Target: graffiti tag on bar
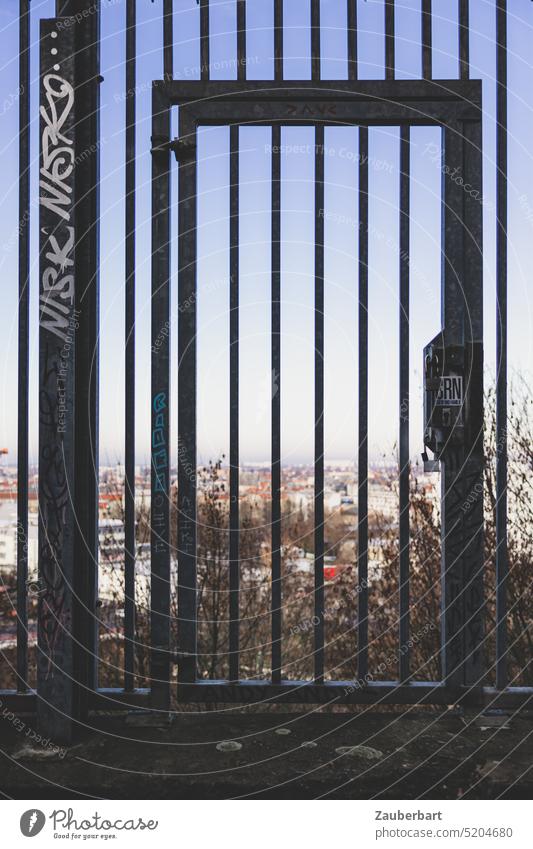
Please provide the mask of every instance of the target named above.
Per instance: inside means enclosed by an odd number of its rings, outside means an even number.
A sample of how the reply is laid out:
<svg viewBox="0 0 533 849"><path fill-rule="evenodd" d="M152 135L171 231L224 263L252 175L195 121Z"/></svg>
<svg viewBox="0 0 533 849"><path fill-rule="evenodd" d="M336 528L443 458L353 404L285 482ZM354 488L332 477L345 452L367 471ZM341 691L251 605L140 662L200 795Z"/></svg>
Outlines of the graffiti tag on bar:
<svg viewBox="0 0 533 849"><path fill-rule="evenodd" d="M166 394L162 392L156 395L153 401L153 411L155 415L154 420L152 434L152 459L155 472L155 488L156 492L167 492L167 482L168 452L166 442L166 413L167 405Z"/></svg>
<svg viewBox="0 0 533 849"><path fill-rule="evenodd" d="M40 325L64 341L68 332L70 314L74 304L74 279L73 270L74 227L70 225L73 187L70 183L74 170L74 141L62 131L74 105L74 88L68 81L56 74L45 74L43 81L43 93L47 103L39 108L44 125L41 142L42 161L40 171L40 205L58 218L55 224L48 233L48 228L42 229L43 235L48 235L48 249L44 255L49 263L44 269L41 282L40 301Z"/></svg>

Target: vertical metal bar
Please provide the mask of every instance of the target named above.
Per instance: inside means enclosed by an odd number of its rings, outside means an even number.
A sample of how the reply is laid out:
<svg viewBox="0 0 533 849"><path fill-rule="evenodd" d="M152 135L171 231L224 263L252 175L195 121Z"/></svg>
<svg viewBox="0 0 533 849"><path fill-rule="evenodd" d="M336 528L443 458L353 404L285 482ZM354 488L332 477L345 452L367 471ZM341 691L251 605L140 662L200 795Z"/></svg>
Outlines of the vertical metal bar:
<svg viewBox="0 0 533 849"><path fill-rule="evenodd" d="M421 18L422 44L422 74L423 78L428 80L432 79L432 0L422 0Z"/></svg>
<svg viewBox="0 0 533 849"><path fill-rule="evenodd" d="M321 34L320 11L320 0L311 0L311 74L312 80L316 81L320 80L321 74Z"/></svg>
<svg viewBox="0 0 533 849"><path fill-rule="evenodd" d="M283 80L283 0L274 0L274 70L275 80L279 81Z"/></svg>
<svg viewBox="0 0 533 849"><path fill-rule="evenodd" d="M507 531L507 360L507 232L508 210L507 187L507 0L498 0L497 11L497 212L497 232L496 337L497 341L496 394L496 458L497 468L496 495L497 499L496 514L496 619L497 623L496 646L496 678L499 689L505 687L508 681L507 658L507 594L508 572Z"/></svg>
<svg viewBox="0 0 533 849"><path fill-rule="evenodd" d="M173 0L164 0L163 15L163 32L164 54L164 80L172 80L173 76Z"/></svg>
<svg viewBox="0 0 533 849"><path fill-rule="evenodd" d="M279 81L283 80L283 0L274 0L274 62L275 80Z"/></svg>
<svg viewBox="0 0 533 849"><path fill-rule="evenodd" d="M76 114L76 145L84 161L76 169L75 189L78 199L75 208L77 235L75 250L76 277L75 298L76 315L75 400L76 491L75 496L75 563L74 578L75 600L73 625L76 678L80 685L76 691L77 710L82 719L88 715L90 691L96 687L98 642L96 609L98 586L99 400L99 208L100 72L100 0L56 0L56 16L76 16L74 41L75 55L76 100L84 106Z"/></svg>
<svg viewBox="0 0 533 849"><path fill-rule="evenodd" d="M281 157L281 127L277 124L272 127L272 210L271 233L272 250L271 259L271 369L272 389L271 412L271 484L272 514L271 518L272 594L272 680L275 685L281 682L281 626L282 622L281 545L281 307Z"/></svg>
<svg viewBox="0 0 533 849"><path fill-rule="evenodd" d="M482 288L481 121L447 125L444 132L443 190L443 261L442 320L445 354L442 373L446 375L463 374L463 402L458 412L458 428L454 426L441 453L442 519L442 663L444 680L448 686L481 686L483 665L483 463L483 293ZM471 194L447 175L462 170L465 183L473 187Z"/></svg>
<svg viewBox="0 0 533 849"><path fill-rule="evenodd" d="M77 146L75 111L77 107L74 35L72 29L60 30L55 20L41 20L40 37L40 111L39 251L40 305L39 326L39 579L42 589L39 599L37 668L39 697L37 706L40 729L56 741L70 742L76 711L73 635L74 607L73 591L75 540L75 504L71 494L75 491L75 389L76 325L77 248L75 167ZM59 182L54 181L53 158L60 155L64 164ZM56 114L61 114L61 135L49 132L56 122ZM68 275L60 276L67 267Z"/></svg>
<svg viewBox="0 0 533 849"><path fill-rule="evenodd" d="M209 0L200 0L200 43L201 65L201 79L205 81L210 80L210 56L209 33Z"/></svg>
<svg viewBox="0 0 533 849"><path fill-rule="evenodd" d="M170 140L170 109L163 91L155 85L152 90L152 253L151 400L151 638L152 642L151 663L151 699L153 708L164 710L169 707L170 577L170 451L169 447L170 425L170 230L170 157L168 147L164 144Z"/></svg>
<svg viewBox="0 0 533 849"><path fill-rule="evenodd" d="M368 223L368 127L359 127L359 181L358 192L359 214L359 249L358 266L359 288L359 399L358 422L358 621L358 661L357 672L359 680L364 680L368 672Z"/></svg>
<svg viewBox="0 0 533 849"><path fill-rule="evenodd" d="M197 459L196 413L197 391L196 366L197 362L196 317L197 285L197 201L196 197L197 163L195 155L191 160L179 162L179 227L178 250L179 255L178 372L178 590L179 648L182 655L178 668L179 682L194 683L197 673L197 586L196 547L197 483L196 479ZM196 146L196 125L183 105L179 117L179 136Z"/></svg>
<svg viewBox="0 0 533 849"><path fill-rule="evenodd" d="M229 671L230 681L237 682L239 677L239 129L238 125L231 125L230 130L230 424L230 442L229 459L230 463L229 556L229 602L230 614L229 637Z"/></svg>
<svg viewBox="0 0 533 849"><path fill-rule="evenodd" d="M395 76L395 7L394 0L385 0L385 76L387 80L392 80Z"/></svg>
<svg viewBox="0 0 533 849"><path fill-rule="evenodd" d="M347 0L347 35L348 43L347 47L348 65L348 80L357 80L358 76L358 46L357 23L357 0Z"/></svg>
<svg viewBox="0 0 533 849"><path fill-rule="evenodd" d="M461 79L468 79L470 74L469 61L469 0L458 0L459 4L459 67Z"/></svg>
<svg viewBox="0 0 533 849"><path fill-rule="evenodd" d="M29 250L30 210L29 201L30 179L30 96L29 85L30 63L30 21L29 0L20 0L19 13L19 205L18 283L19 291L18 336L18 433L17 456L17 687L20 693L28 689L28 622L27 599L28 558L28 424L29 398L28 381L29 359Z"/></svg>
<svg viewBox="0 0 533 849"><path fill-rule="evenodd" d="M237 78L240 82L246 80L246 0L237 0Z"/></svg>
<svg viewBox="0 0 533 849"><path fill-rule="evenodd" d="M410 463L409 440L409 333L410 311L410 129L405 125L401 127L400 144L400 226L399 259L400 304L399 315L399 368L399 510L399 600L400 608L399 631L399 662L400 680L405 681L409 676L410 663L409 640L409 542L410 530L409 517Z"/></svg>
<svg viewBox="0 0 533 849"><path fill-rule="evenodd" d="M314 469L314 565L315 587L314 593L315 615L314 677L316 683L323 683L324 679L324 124L317 124L315 132L315 313L315 446Z"/></svg>
<svg viewBox="0 0 533 849"><path fill-rule="evenodd" d="M465 448L464 489L469 495L469 509L464 513L464 617L465 625L464 648L464 685L480 688L485 667L484 634L485 629L484 590L485 559L483 542L484 526L484 506L483 502L484 468L483 430L484 426L483 357L483 289L482 152L482 123L480 114L479 120L463 122L464 152L463 156L465 183L473 187L471 194L463 191L464 215L464 287L466 295L465 316Z"/></svg>
<svg viewBox="0 0 533 849"><path fill-rule="evenodd" d="M136 530L135 525L135 237L136 221L135 198L136 181L135 174L136 140L136 0L131 0L126 7L126 80L125 125L125 412L125 543L124 550L125 572L124 649L124 685L126 690L133 690L134 674Z"/></svg>

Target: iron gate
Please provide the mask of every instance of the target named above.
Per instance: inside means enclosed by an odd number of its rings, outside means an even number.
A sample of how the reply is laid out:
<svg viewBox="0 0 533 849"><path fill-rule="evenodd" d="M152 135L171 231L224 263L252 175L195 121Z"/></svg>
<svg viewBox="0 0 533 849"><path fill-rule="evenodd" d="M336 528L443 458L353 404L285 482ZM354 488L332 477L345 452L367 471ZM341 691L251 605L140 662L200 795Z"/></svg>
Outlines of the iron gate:
<svg viewBox="0 0 533 849"><path fill-rule="evenodd" d="M126 3L124 688L108 690L97 687L99 2L57 0L55 20L41 22L39 673L36 694L28 687L28 305L30 275L28 227L21 227L19 240L19 450L18 450L17 691L2 695L18 709L38 706L42 725L57 738L70 737L74 723L95 707L144 706L166 711L171 703L171 667L178 665L178 697L182 701L428 702L487 701L498 706L521 704L531 698L531 690L507 686L506 321L506 2L496 1L498 59L498 503L496 689L483 686L483 364L481 149L481 82L469 79L469 2L458 0L458 80L435 80L432 78L432 0L423 0L420 15L422 80L395 80L395 2L384 0L385 80L359 80L357 2L346 2L347 81L322 81L320 0L311 0L311 80L283 79L283 0L273 0L274 80L248 82L246 78L246 0L237 0L237 81L210 81L209 0L200 0L200 81L175 81L173 72L173 0L163 0L163 80L154 82L152 104L151 688L134 688L135 606L135 175L136 129L136 0ZM355 687L353 681L324 680L324 219L317 212L324 206L324 131L327 126L357 126L361 151L368 150L368 127L386 125L400 128L400 255L409 257L410 128L421 124L442 128L443 180L442 333L425 350L427 444L442 460L442 682L412 682L408 652L400 653L400 679ZM280 178L279 150L282 127L295 125L315 128L315 348L314 675L308 682L282 680L281 448L279 393L272 399L271 672L270 682L241 680L239 667L239 128L251 124L272 128L271 368L281 373ZM196 477L197 128L216 124L230 127L230 327L229 677L224 682L197 678ZM368 159L359 159L358 582L368 584ZM409 262L400 263L399 396L400 498L399 521L400 646L409 643ZM29 0L20 0L20 218L29 223ZM173 232L170 195L174 159L179 163L179 237L178 402L170 396L171 241ZM170 643L170 417L178 410L178 645ZM358 595L357 680L365 679L368 672L368 589ZM445 379L461 387L458 396L448 405L442 393ZM67 358L63 352L71 321L79 324ZM172 110L179 110L179 138L171 138ZM472 492L479 494L466 513L461 507ZM62 268L49 268L50 255Z"/></svg>
<svg viewBox="0 0 533 849"><path fill-rule="evenodd" d="M157 82L153 92L153 338L160 338L169 321L170 189L171 153L179 160L178 491L178 592L179 608L178 697L185 701L228 701L289 700L297 702L411 700L456 701L465 686L470 694L482 681L483 602L482 501L465 517L461 507L471 490L482 485L482 339L481 206L471 195L481 196L480 86L476 81L448 83L445 92L434 82L324 83L317 78L309 82L247 83ZM400 396L401 493L400 508L400 646L409 646L409 364L409 264L403 260L409 253L409 127L434 123L442 128L444 143L443 174L459 170L473 191L470 195L454 182L444 179L444 257L442 287L443 351L461 350L460 363L450 352L443 368L464 374L464 422L451 427L441 454L443 466L443 683L410 683L409 650L401 652L401 682L367 683L361 688L348 681L324 681L324 215L324 130L329 122L360 127L359 229L359 378L358 621L358 681L368 674L368 429L368 126L377 125L401 126L401 197ZM239 681L239 397L238 374L239 332L239 125L272 126L272 314L271 368L283 380L280 357L280 167L281 127L288 123L315 127L315 314L314 681L282 681L282 617L280 439L279 390L272 399L272 678L270 682ZM211 681L197 677L196 481L189 469L197 469L196 409L197 303L196 259L197 181L196 135L200 125L230 125L230 356L229 681ZM154 499L152 560L158 579L152 597L158 652L155 678L168 681L169 626L170 543L168 510L170 469L162 465L160 447L169 437L157 437L152 460L153 488L164 491L164 498ZM153 361L153 434L168 423L169 363L159 350ZM169 137L171 108L180 105L178 139Z"/></svg>

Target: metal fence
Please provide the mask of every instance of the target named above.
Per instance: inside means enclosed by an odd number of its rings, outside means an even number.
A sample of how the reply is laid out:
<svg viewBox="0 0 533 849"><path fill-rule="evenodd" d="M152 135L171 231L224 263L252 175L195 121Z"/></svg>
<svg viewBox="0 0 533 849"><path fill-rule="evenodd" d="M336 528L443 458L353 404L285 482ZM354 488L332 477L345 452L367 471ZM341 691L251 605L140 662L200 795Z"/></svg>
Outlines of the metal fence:
<svg viewBox="0 0 533 849"><path fill-rule="evenodd" d="M99 690L97 680L99 302L99 19L107 4L88 0L57 0L56 18L41 23L40 349L39 363L39 637L37 707L48 732L64 738L90 708L144 706L167 711L171 702L171 667L178 665L178 697L182 700L395 703L471 701L505 708L529 701L533 691L507 686L507 9L505 0L494 0L497 34L497 689L483 686L483 511L481 498L465 519L457 509L469 488L483 478L481 207L449 181L443 183L443 336L431 349L464 359L455 366L465 381L462 418L450 430L448 446L441 450L443 531L442 682L412 682L409 651L399 652L399 681L367 682L362 688L324 678L324 128L329 125L358 126L358 580L357 681L368 677L368 128L377 124L400 127L400 255L409 257L410 127L425 124L443 128L444 165L459 168L481 189L481 84L469 78L469 0L458 0L458 66L456 80L433 80L432 0L422 0L420 18L421 79L395 79L395 0L384 1L384 80L360 80L358 49L365 34L358 31L359 2L346 2L347 63L345 81L321 79L321 2L310 0L311 79L284 80L284 0L273 0L274 81L248 81L246 72L246 0L236 0L237 80L210 80L210 2L199 0L200 80L173 79L173 39L176 25L172 0L161 3L163 79L152 84L151 689L135 689L136 1L124 3L125 75L125 606L124 606L124 687L116 690ZM281 378L281 128L288 124L313 127L315 134L314 367L314 675L311 681L283 681L283 612L280 393L271 398L271 681L240 681L239 648L239 125L271 126L271 368ZM227 682L197 678L196 476L186 470L197 467L196 384L197 128L210 123L230 126L230 345L229 674ZM17 709L35 709L36 693L28 689L28 464L30 227L19 228L17 692L1 693ZM399 646L409 645L409 261L399 264ZM20 220L30 222L30 0L20 0ZM171 644L170 627L171 490L170 416L178 413L178 645ZM170 249L173 231L178 233L179 303L187 305L178 312L178 399L171 397ZM178 226L173 222L170 189L175 158L179 172ZM70 341L70 361L62 354L70 320L80 324ZM179 138L171 138L172 113L179 109ZM50 268L50 254L60 254L62 265ZM83 167L76 165L77 152L85 151Z"/></svg>

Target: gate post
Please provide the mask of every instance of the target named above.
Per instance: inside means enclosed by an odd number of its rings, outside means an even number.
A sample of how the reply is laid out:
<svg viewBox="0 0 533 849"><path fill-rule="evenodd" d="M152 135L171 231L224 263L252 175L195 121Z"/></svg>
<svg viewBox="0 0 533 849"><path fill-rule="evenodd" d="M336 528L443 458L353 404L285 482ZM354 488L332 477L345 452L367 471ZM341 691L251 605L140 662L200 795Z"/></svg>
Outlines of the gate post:
<svg viewBox="0 0 533 849"><path fill-rule="evenodd" d="M98 514L99 468L98 394L99 380L99 167L100 45L100 0L56 0L57 12L75 19L75 45L76 100L81 105L76 114L76 186L76 303L79 325L76 342L76 404L75 408L76 480L75 566L74 579L76 614L74 625L75 647L75 679L77 683L77 708L81 721L87 716L89 699L97 685L98 625L96 611L98 588Z"/></svg>
<svg viewBox="0 0 533 849"><path fill-rule="evenodd" d="M97 393L98 387L98 194L98 51L99 5L89 0L57 0L57 18L41 21L40 46L41 79L40 168L40 219L39 438L39 562L38 667L38 721L45 735L65 743L71 742L76 722L87 714L89 693L96 685L96 629L95 614L97 581L98 499Z"/></svg>
<svg viewBox="0 0 533 849"><path fill-rule="evenodd" d="M442 318L444 350L462 350L462 424L442 453L442 605L441 622L443 679L453 688L482 686L483 661L482 657L484 605L483 580L484 556L483 543L483 362L482 247L481 127L478 121L447 126L444 131L443 202L443 267Z"/></svg>
<svg viewBox="0 0 533 849"><path fill-rule="evenodd" d="M464 685L470 688L479 688L485 684L483 677L486 666L484 644L484 577L485 563L484 540L484 449L483 326L482 163L482 136L481 120L463 123L465 186L473 187L464 193L465 298L466 308L465 323L466 387L465 473L469 508L465 500L464 604L465 636L464 645Z"/></svg>
<svg viewBox="0 0 533 849"><path fill-rule="evenodd" d="M75 153L75 106L74 33L61 29L59 20L42 20L40 32L40 137L41 141L39 194L40 272L39 361L39 595L37 667L38 717L41 730L56 741L70 742L75 711L73 629L74 526L75 404L76 290Z"/></svg>

